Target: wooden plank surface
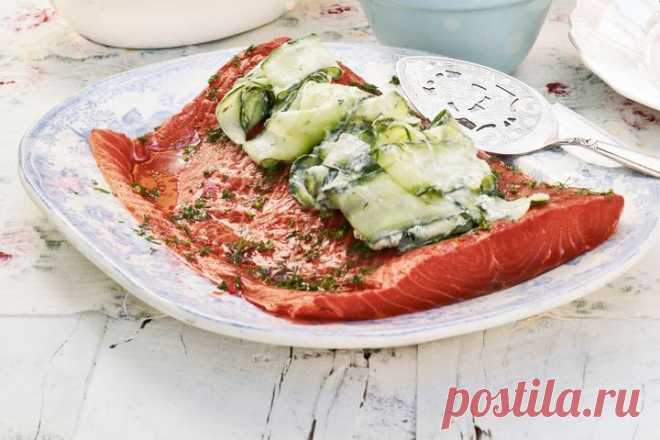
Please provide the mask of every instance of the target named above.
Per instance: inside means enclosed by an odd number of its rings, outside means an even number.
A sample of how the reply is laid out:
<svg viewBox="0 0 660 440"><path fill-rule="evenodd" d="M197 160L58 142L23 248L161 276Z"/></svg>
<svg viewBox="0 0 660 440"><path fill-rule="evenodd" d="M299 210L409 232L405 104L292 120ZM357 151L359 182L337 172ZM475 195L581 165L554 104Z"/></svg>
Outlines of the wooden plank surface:
<svg viewBox="0 0 660 440"><path fill-rule="evenodd" d="M0 401L0 439L40 439L69 439L73 437L94 366L101 336L104 332L106 318L99 314L80 314L58 317L20 317L0 319L0 387L2 394Z"/></svg>

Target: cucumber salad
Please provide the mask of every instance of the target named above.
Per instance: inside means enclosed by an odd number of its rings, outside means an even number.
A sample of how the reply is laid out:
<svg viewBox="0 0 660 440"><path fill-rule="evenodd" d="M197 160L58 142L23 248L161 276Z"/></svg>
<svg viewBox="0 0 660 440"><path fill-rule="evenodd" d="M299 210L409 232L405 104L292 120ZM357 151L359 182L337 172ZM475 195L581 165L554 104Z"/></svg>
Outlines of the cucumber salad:
<svg viewBox="0 0 660 440"><path fill-rule="evenodd" d="M218 105L216 111L219 126L230 140L240 145L250 158L263 167L272 167L281 162L291 162L290 187L294 198L304 206L319 210L340 210L354 230L354 235L374 250L396 247L403 251L463 233L501 219L517 220L529 210L532 203L547 201L547 194L538 194L509 201L497 196L497 178L486 161L478 157L478 150L447 111L440 112L429 124L415 113L404 98L395 91L377 95L358 85L344 85L333 82L342 76L342 67L314 34L287 43L274 51L247 75L240 79Z"/></svg>

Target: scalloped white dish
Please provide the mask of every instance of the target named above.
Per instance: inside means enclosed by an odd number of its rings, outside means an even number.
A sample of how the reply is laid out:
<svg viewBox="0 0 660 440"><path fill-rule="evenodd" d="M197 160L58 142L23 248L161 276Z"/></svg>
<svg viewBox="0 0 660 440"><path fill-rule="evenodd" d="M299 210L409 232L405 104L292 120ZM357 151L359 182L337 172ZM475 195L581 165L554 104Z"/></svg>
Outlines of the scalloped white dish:
<svg viewBox="0 0 660 440"><path fill-rule="evenodd" d="M660 5L657 0L578 0L577 5L570 17L570 39L578 51L585 65L618 93L630 99L660 111Z"/></svg>
<svg viewBox="0 0 660 440"><path fill-rule="evenodd" d="M291 322L266 313L239 297L228 295L213 295L214 285L184 264L164 247L148 242L134 232L136 223L117 198L97 191L93 181L104 182L86 141L91 128L105 127L134 136L151 129L176 112L204 86L210 74L234 55L237 50L223 50L144 67L111 77L90 87L50 111L25 136L20 147L20 174L26 190L72 244L116 281L138 297L161 311L190 324L213 332L267 343L326 348L384 347L420 343L488 328L537 314L590 293L626 271L652 242L659 223L660 185L655 181L622 169L606 169L587 164L565 152L545 151L518 159L516 165L535 178L561 182L593 189L613 189L625 197L626 204L617 234L596 249L558 268L517 286L478 298L422 312L378 320L310 325ZM385 86L393 72L394 64L400 57L421 54L415 51L375 46L331 44L330 49L368 81Z"/></svg>

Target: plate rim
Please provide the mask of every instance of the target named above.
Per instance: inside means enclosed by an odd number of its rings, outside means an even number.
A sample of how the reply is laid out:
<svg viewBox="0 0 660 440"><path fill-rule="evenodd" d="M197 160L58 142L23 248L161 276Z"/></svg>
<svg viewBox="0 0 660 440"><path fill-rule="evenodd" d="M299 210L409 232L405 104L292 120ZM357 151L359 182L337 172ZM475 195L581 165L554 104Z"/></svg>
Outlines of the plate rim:
<svg viewBox="0 0 660 440"><path fill-rule="evenodd" d="M112 262L94 245L93 241L70 223L66 216L38 191L28 169L27 154L35 132L59 112L73 103L83 95L123 76L133 74L137 71L153 69L180 62L184 59L209 56L213 54L234 53L243 48L228 48L146 65L112 75L84 88L52 108L24 133L19 145L18 173L20 182L30 198L47 216L70 243L96 266L130 293L154 308L176 319L211 332L261 343L323 349L334 348L339 349L395 347L428 342L483 330L537 315L591 293L623 274L648 252L656 241L660 231L660 215L656 216L652 232L632 256L614 270L578 288L569 289L565 294L551 297L535 303L533 309L527 304L497 314L447 326L427 328L416 331L399 331L392 334L382 333L375 335L313 335L287 330L275 332L256 326L229 321L224 318L214 319L193 310L188 306L160 296L136 282ZM378 47L382 49L399 49L370 44L350 43L330 43L331 46L350 48L355 47Z"/></svg>

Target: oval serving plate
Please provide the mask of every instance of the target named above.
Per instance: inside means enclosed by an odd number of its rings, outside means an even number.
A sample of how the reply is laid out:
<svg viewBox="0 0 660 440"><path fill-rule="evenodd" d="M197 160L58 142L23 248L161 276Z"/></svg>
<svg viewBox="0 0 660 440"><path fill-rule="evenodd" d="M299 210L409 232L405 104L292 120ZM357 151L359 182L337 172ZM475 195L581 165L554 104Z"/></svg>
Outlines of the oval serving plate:
<svg viewBox="0 0 660 440"><path fill-rule="evenodd" d="M322 324L299 324L269 315L241 298L230 295L212 295L215 286L183 263L163 246L150 243L135 233L136 222L117 198L96 189L107 187L88 146L87 136L92 128L106 127L136 136L152 128L177 111L203 88L209 75L238 51L224 50L148 66L117 75L93 85L47 113L25 136L20 147L20 175L26 190L71 243L95 264L129 291L155 308L192 325L217 333L266 343L323 348L349 348L399 346L453 336L499 325L536 314L578 298L599 288L628 269L652 242L659 221L660 187L657 182L622 169L607 169L591 166L563 152L542 152L519 159L516 164L534 177L597 189L611 188L625 196L626 204L619 229L612 238L596 249L552 271L514 287L475 299L422 312L380 320ZM331 50L366 79L380 85L386 84L399 57L422 54L416 51L375 46L330 44Z"/></svg>

